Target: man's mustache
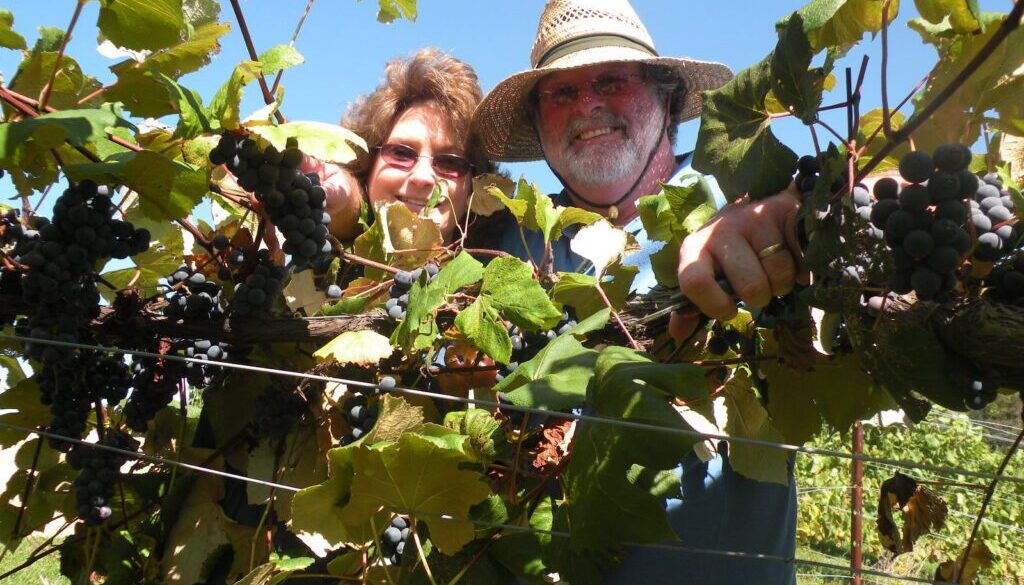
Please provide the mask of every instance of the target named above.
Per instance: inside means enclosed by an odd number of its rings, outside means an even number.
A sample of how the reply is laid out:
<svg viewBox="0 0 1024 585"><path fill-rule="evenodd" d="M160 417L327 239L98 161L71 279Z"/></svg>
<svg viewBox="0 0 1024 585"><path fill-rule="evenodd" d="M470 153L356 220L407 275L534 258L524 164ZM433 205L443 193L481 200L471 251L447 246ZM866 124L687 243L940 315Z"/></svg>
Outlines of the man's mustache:
<svg viewBox="0 0 1024 585"><path fill-rule="evenodd" d="M603 126L620 127L625 131L628 126L626 121L623 117L615 115L609 112L595 117L582 118L578 117L570 121L568 125L563 138L566 146L570 144L575 137L585 130Z"/></svg>

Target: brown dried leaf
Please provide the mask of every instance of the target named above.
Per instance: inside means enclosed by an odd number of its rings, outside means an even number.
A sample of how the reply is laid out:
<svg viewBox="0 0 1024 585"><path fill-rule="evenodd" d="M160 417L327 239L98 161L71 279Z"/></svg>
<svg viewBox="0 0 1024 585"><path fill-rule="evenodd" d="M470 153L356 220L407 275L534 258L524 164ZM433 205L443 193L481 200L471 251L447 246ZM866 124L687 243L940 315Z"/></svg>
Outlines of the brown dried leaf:
<svg viewBox="0 0 1024 585"><path fill-rule="evenodd" d="M563 458L570 452L568 451L575 429L576 420L565 420L555 423L553 427L544 428L542 432L543 438L532 452L534 456L533 467L543 472L547 472L559 467Z"/></svg>
<svg viewBox="0 0 1024 585"><path fill-rule="evenodd" d="M799 323L782 322L772 331L778 344L778 357L786 364L799 371L809 371L814 367L817 357L817 353L813 346L814 332L813 323L808 321Z"/></svg>
<svg viewBox="0 0 1024 585"><path fill-rule="evenodd" d="M896 555L912 551L915 543L920 537L942 527L947 514L947 506L940 498L908 476L898 473L882 484L877 525L881 542L885 547ZM902 536L893 516L893 509L899 509L903 514Z"/></svg>
<svg viewBox="0 0 1024 585"><path fill-rule="evenodd" d="M943 501L924 486L919 485L915 493L903 507L904 522L902 543L905 550L910 551L917 539L933 530L939 530L943 526L947 513L947 506Z"/></svg>

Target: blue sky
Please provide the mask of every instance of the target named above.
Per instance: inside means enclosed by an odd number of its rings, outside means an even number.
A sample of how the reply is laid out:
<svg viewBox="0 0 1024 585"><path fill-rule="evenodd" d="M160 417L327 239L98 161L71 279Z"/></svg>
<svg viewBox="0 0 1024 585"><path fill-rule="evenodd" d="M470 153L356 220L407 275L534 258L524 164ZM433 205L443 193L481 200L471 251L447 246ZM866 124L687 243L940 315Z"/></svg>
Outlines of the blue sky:
<svg viewBox="0 0 1024 585"><path fill-rule="evenodd" d="M424 46L437 46L475 66L485 92L507 76L529 67L529 55L543 0L420 0L417 22L399 21L387 26L375 22L376 0L316 0L295 45L306 58L305 64L284 73L283 84L287 91L282 112L291 120L316 120L336 122L352 99L376 86L386 61ZM719 61L738 71L756 62L771 50L775 41L774 23L805 3L791 0L717 0L710 2L675 0L633 0L633 5L649 29L661 54ZM935 62L934 51L905 26L906 18L915 12L911 1L903 0L904 9L891 35L890 92L894 102L907 93ZM288 41L308 0L242 0L241 4L258 52ZM183 78L182 83L199 91L207 101L230 74L235 64L248 57L228 0L222 0L221 20L233 23L231 33L222 38L223 49L208 67ZM15 0L4 3L15 15L15 29L33 43L40 25L67 27L75 0ZM108 67L116 63L96 53L98 2L86 5L68 50L86 72L106 83L115 80ZM861 112L879 106L878 41L854 49L840 64L855 67L865 50L872 55ZM787 120L775 125L779 138L802 154L812 149L808 132L798 122ZM557 190L557 183L542 163L507 166L514 176L522 174L548 191ZM21 56L15 51L0 50L0 71L7 80L13 75ZM679 151L691 150L699 124L695 121L682 125L677 146ZM255 82L248 88L242 115L263 105ZM981 0L982 9L1007 11L1009 1ZM827 118L837 128L845 127L844 114L840 110ZM825 103L839 100L841 86Z"/></svg>

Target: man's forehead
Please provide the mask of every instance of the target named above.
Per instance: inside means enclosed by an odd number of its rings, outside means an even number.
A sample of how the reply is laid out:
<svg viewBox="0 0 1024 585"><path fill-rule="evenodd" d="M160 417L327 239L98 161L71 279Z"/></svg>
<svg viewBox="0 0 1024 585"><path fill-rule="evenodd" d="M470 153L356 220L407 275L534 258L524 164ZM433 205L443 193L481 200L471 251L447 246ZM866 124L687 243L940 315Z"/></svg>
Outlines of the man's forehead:
<svg viewBox="0 0 1024 585"><path fill-rule="evenodd" d="M570 82L586 81L606 74L640 74L641 64L633 62L617 62L615 63L602 63L564 71L555 71L543 77L539 83L540 86L545 86Z"/></svg>

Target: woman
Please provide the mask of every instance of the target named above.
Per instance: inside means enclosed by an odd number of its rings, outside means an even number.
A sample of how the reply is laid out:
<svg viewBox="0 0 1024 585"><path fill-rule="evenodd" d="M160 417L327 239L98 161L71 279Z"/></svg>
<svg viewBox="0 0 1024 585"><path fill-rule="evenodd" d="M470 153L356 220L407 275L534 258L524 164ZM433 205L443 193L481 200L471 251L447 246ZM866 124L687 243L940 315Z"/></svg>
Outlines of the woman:
<svg viewBox="0 0 1024 585"><path fill-rule="evenodd" d="M465 216L473 176L494 170L470 132L471 117L482 96L477 76L469 65L436 49L424 48L404 59L396 59L386 64L383 82L376 90L356 101L343 118L341 124L366 140L368 152L345 166L326 164L307 158L301 171L319 173L328 195L328 212L332 216L331 232L341 240L351 240L359 231L360 207L365 198L375 209L384 204L400 202L417 213L423 208L438 183L448 197L427 214L439 224L446 242L452 239L458 221Z"/></svg>

